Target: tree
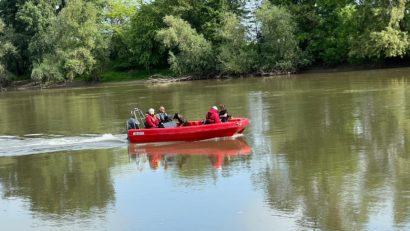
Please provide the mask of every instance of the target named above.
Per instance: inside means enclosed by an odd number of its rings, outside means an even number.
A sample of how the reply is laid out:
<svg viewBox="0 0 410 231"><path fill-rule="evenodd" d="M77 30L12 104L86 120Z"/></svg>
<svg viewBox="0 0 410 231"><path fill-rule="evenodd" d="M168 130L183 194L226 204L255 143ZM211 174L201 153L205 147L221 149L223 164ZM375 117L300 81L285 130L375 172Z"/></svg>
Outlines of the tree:
<svg viewBox="0 0 410 231"><path fill-rule="evenodd" d="M40 62L42 57L47 53L51 52L52 46L49 39L49 28L52 22L56 20L57 14L56 7L57 1L50 3L49 1L41 0L28 0L21 6L16 15L17 21L19 24L25 27L25 32L24 32L27 36L27 44L25 44L27 51L29 65L32 66L32 62Z"/></svg>
<svg viewBox="0 0 410 231"><path fill-rule="evenodd" d="M165 27L163 20L166 14L172 13L172 5L174 1L170 1L167 3L163 0L158 0L153 2L142 4L141 6L131 20L131 24L129 32L130 38L128 44L131 50L133 57L132 57L136 65L142 66L146 69L150 69L156 67L166 66L167 58L166 49L155 38L157 31Z"/></svg>
<svg viewBox="0 0 410 231"><path fill-rule="evenodd" d="M241 17L246 13L245 8L246 0L206 0L208 1L201 0L197 1L187 0L181 0L178 5L174 7L174 15L179 16L190 24L196 31L204 36L204 38L211 42L215 45L219 44L217 33L221 25L225 19L225 13L229 12L235 14L239 17Z"/></svg>
<svg viewBox="0 0 410 231"><path fill-rule="evenodd" d="M357 13L355 16L356 26L356 32L353 36L354 38L351 43L351 50L349 54L352 58L361 59L380 59L396 57L402 57L407 53L410 44L409 41L408 32L403 30L401 25L405 22L404 19L406 8L406 0L382 1L372 1L364 0L362 3L357 5Z"/></svg>
<svg viewBox="0 0 410 231"><path fill-rule="evenodd" d="M295 28L296 26L288 11L281 7L275 6L265 1L257 12L256 16L261 25L260 32L258 35L258 51L260 59L258 65L259 70L264 72L281 71L295 71L297 67L303 63L302 54L298 46L295 34Z"/></svg>
<svg viewBox="0 0 410 231"><path fill-rule="evenodd" d="M5 25L0 19L0 35L1 33L0 40L0 86L5 85L8 83L10 74L6 69L4 63L4 56L7 54L11 54L15 52L15 47L6 39L8 38L3 35L4 31Z"/></svg>
<svg viewBox="0 0 410 231"><path fill-rule="evenodd" d="M196 1L188 0L156 0L154 1L147 1L139 7L136 13L132 18L129 33L129 47L132 52L135 64L149 69L157 67L164 67L167 63L167 49L159 42L155 38L158 31L166 27L162 19L167 15L172 15L180 18L186 21L194 29L206 39L215 45L219 44L217 33L224 18L224 12L234 12L241 17L244 11L245 0L200 0Z"/></svg>
<svg viewBox="0 0 410 231"><path fill-rule="evenodd" d="M7 70L20 77L26 77L31 71L32 64L31 55L33 54L29 49L29 45L32 41L33 37L37 34L37 30L44 27L48 22L53 21L47 17L52 16L58 12L58 10L62 8L64 1L58 0L2 0L0 3L0 16L4 21L8 28L6 32L7 36L12 44L16 48L16 52L5 56L5 65Z"/></svg>
<svg viewBox="0 0 410 231"><path fill-rule="evenodd" d="M225 18L220 28L217 32L220 38L221 42L218 48L218 60L220 64L220 71L227 73L247 73L251 72L255 64L254 61L256 56L253 44L246 40L246 28L242 25L240 21L235 14L231 13L225 13Z"/></svg>
<svg viewBox="0 0 410 231"><path fill-rule="evenodd" d="M110 53L110 59L114 61L114 68L125 69L131 68L133 64L132 52L130 50L128 45L129 41L128 34L130 30L131 18L135 15L137 8L143 4L143 0L108 0L105 14L104 14L106 30L110 32L110 43L109 47Z"/></svg>
<svg viewBox="0 0 410 231"><path fill-rule="evenodd" d="M163 43L166 47L170 49L169 54L169 58L168 60L172 70L177 73L182 74L196 74L200 75L209 73L215 69L215 64L212 58L213 55L212 44L205 39L202 35L197 33L187 22L177 17L171 16L166 16L164 19L164 23L169 27L161 30L157 33L157 39Z"/></svg>
<svg viewBox="0 0 410 231"><path fill-rule="evenodd" d="M61 11L56 19L49 28L50 44L54 44L52 51L44 56L41 63L36 63L32 72L32 78L44 81L50 80L59 81L62 75L65 80L70 81L79 76L83 75L90 76L98 70L98 64L101 64L106 56L105 52L107 44L97 23L98 19L96 5L90 2L85 2L81 0L73 0L68 2L65 8Z"/></svg>
<svg viewBox="0 0 410 231"><path fill-rule="evenodd" d="M355 0L322 0L318 1L310 0L295 1L291 0L270 0L270 2L278 6L286 8L291 14L296 24L295 33L299 47L304 51L311 61L317 64L333 65L348 62L349 44L353 30L352 24L354 23L353 19L353 15Z"/></svg>

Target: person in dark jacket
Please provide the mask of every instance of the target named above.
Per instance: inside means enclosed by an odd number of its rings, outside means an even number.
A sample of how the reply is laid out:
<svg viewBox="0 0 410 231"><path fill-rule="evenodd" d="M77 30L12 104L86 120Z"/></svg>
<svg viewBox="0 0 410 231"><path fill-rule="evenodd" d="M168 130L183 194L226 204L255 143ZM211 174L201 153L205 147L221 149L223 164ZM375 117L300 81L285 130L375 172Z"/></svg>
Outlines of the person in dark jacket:
<svg viewBox="0 0 410 231"><path fill-rule="evenodd" d="M146 117L145 122L146 128L157 128L159 124L158 118L155 115L155 110L152 108L151 107L148 111L148 113Z"/></svg>
<svg viewBox="0 0 410 231"><path fill-rule="evenodd" d="M173 120L168 116L168 115L165 110L165 107L163 106L161 106L159 107L159 111L156 115L157 119L158 117L159 123L165 123Z"/></svg>
<svg viewBox="0 0 410 231"><path fill-rule="evenodd" d="M222 123L223 122L227 122L231 117L232 116L228 115L228 113L225 107L225 105L220 105L219 117Z"/></svg>
<svg viewBox="0 0 410 231"><path fill-rule="evenodd" d="M138 129L140 128L139 125L140 124L138 120L136 118L134 113L132 112L131 111L131 116L130 118L127 122L127 130L134 129Z"/></svg>
<svg viewBox="0 0 410 231"><path fill-rule="evenodd" d="M210 124L219 123L221 122L219 116L218 108L216 106L212 106L210 110L207 113L206 117L205 124Z"/></svg>

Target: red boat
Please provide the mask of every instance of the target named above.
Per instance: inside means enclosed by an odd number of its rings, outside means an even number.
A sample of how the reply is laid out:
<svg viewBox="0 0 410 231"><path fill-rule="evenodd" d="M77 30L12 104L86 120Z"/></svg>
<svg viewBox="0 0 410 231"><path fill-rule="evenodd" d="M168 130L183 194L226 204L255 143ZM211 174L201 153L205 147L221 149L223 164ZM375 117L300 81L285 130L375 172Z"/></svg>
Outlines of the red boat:
<svg viewBox="0 0 410 231"><path fill-rule="evenodd" d="M223 123L211 124L203 124L203 121L190 121L182 126L167 128L136 129L128 129L128 140L133 143L165 142L174 141L193 141L202 140L221 137L228 137L232 136L236 134L241 134L249 124L249 120L246 118L233 118L228 121Z"/></svg>
<svg viewBox="0 0 410 231"><path fill-rule="evenodd" d="M150 163L151 168L157 168L160 161L163 161L165 156L174 156L178 155L191 156L197 155L208 156L215 168L219 168L223 165L225 158L228 158L236 156L243 156L250 155L252 151L251 147L242 139L238 138L238 139L209 140L205 141L192 142L186 143L187 142L160 145L150 144L144 145L133 143L129 143L129 155L134 158L140 155L147 155Z"/></svg>

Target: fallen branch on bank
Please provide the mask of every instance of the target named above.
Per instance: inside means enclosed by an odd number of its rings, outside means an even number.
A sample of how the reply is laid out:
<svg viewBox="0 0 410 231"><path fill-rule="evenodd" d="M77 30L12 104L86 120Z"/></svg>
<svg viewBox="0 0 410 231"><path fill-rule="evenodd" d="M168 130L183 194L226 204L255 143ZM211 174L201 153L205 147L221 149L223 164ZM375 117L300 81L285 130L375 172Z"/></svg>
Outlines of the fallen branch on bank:
<svg viewBox="0 0 410 231"><path fill-rule="evenodd" d="M177 82L193 80L193 76L175 77L164 76L162 75L157 74L155 75L150 76L146 82L150 84L160 84Z"/></svg>

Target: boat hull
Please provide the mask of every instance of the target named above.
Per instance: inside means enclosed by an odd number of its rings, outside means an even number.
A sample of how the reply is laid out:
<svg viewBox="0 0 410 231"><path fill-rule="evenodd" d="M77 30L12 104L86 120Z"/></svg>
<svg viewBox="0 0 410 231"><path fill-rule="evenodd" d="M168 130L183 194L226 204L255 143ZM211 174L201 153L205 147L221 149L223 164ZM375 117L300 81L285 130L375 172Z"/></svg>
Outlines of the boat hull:
<svg viewBox="0 0 410 231"><path fill-rule="evenodd" d="M249 124L249 120L246 118L236 118L228 121L229 122L214 124L208 124L206 125L202 124L202 121L194 121L188 122L188 126L184 126L173 128L163 128L141 129L130 129L128 132L128 140L133 143L167 142L174 141L193 141L209 139L221 137L229 137L239 133L242 133Z"/></svg>

